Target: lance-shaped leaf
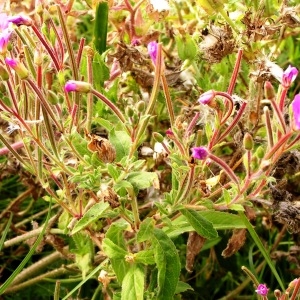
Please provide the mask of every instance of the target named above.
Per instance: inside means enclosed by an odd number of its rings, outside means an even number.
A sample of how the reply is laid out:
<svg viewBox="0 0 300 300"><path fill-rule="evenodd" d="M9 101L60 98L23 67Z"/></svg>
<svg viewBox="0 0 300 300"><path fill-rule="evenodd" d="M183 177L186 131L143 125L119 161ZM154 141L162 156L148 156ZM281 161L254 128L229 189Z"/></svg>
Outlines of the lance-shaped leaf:
<svg viewBox="0 0 300 300"><path fill-rule="evenodd" d="M122 283L122 287L121 300L143 300L144 298L145 273L144 268L138 265L134 264L129 269L124 278Z"/></svg>
<svg viewBox="0 0 300 300"><path fill-rule="evenodd" d="M181 212L186 218L187 220L197 233L203 237L209 239L213 239L219 236L217 232L214 228L212 223L196 212L197 211L186 209L182 209Z"/></svg>
<svg viewBox="0 0 300 300"><path fill-rule="evenodd" d="M92 206L83 216L75 225L71 233L72 235L78 232L86 227L93 222L99 219L105 212L110 206L109 207L109 203L105 202L99 202Z"/></svg>
<svg viewBox="0 0 300 300"><path fill-rule="evenodd" d="M180 271L181 268L179 256L175 246L171 239L160 229L154 229L153 234L154 256L158 271L157 281L158 283L158 291L157 300L173 300L173 296L174 296L179 279Z"/></svg>

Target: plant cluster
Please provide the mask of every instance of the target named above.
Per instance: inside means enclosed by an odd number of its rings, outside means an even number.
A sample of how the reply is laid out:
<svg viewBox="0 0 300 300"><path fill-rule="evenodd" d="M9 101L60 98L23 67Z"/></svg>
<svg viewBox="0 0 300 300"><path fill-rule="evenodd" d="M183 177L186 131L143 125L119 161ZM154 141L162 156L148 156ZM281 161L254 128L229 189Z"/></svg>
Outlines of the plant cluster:
<svg viewBox="0 0 300 300"><path fill-rule="evenodd" d="M70 299L76 294L79 299L133 300L142 299L238 299L239 294L262 299L296 300L299 296L300 284L300 209L299 200L300 151L300 101L298 67L300 63L300 49L296 42L300 27L299 6L271 1L242 1L201 0L193 1L120 0L116 1L53 1L24 2L23 13L10 15L4 5L0 17L0 88L1 236L0 248L3 255L0 292L7 300L13 295L24 300L23 290L31 300L35 287L43 300L43 287L55 299ZM226 259L235 263L226 267Z"/></svg>

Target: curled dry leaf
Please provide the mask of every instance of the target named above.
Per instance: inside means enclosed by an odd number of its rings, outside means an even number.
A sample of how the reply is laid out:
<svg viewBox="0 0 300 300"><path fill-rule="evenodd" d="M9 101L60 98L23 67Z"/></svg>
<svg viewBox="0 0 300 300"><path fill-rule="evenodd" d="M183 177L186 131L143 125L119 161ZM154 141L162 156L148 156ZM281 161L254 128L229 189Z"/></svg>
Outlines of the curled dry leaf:
<svg viewBox="0 0 300 300"><path fill-rule="evenodd" d="M89 150L93 152L97 152L100 160L101 160L105 163L109 163L114 161L116 157L116 151L112 144L111 145L110 141L104 138L97 135L88 133L87 137L91 139L87 146Z"/></svg>
<svg viewBox="0 0 300 300"><path fill-rule="evenodd" d="M234 229L233 232L232 236L228 241L226 249L223 250L222 255L222 256L226 258L231 256L237 252L244 244L246 239L246 229Z"/></svg>
<svg viewBox="0 0 300 300"><path fill-rule="evenodd" d="M197 256L198 255L202 248L206 240L206 239L201 236L195 232L190 232L189 235L187 243L186 263L185 267L188 272L193 272L193 267L196 255Z"/></svg>

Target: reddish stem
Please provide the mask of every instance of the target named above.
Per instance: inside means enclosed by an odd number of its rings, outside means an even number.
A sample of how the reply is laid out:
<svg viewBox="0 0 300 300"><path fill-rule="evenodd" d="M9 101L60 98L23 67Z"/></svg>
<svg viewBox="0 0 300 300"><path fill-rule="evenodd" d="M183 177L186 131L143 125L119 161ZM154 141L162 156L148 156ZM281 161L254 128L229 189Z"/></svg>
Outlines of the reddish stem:
<svg viewBox="0 0 300 300"><path fill-rule="evenodd" d="M10 145L14 150L16 150L20 149L24 147L24 145L23 141L19 141L17 142L16 142ZM0 156L5 155L6 155L11 151L6 147L4 147L0 149Z"/></svg>

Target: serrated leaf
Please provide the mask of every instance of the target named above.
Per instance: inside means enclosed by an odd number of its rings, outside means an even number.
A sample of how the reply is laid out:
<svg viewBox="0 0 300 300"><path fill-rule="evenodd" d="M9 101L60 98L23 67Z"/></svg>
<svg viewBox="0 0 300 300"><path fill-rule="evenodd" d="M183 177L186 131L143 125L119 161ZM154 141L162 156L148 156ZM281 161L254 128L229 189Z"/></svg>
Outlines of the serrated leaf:
<svg viewBox="0 0 300 300"><path fill-rule="evenodd" d="M105 237L112 241L115 244L121 248L125 251L126 251L126 247L125 242L123 235L123 231L128 227L128 223L124 221L125 222L116 222L111 225L106 234ZM130 265L126 262L124 258L111 258L110 261L113 269L117 277L118 282L121 284L125 276Z"/></svg>
<svg viewBox="0 0 300 300"><path fill-rule="evenodd" d="M151 186L153 181L156 179L157 179L157 174L153 172L146 172L143 171L139 172L133 172L128 175L126 179L128 181L137 189L139 190L141 189L145 189Z"/></svg>
<svg viewBox="0 0 300 300"><path fill-rule="evenodd" d="M135 262L137 263L141 263L145 265L150 265L155 264L154 253L155 252L151 249L149 250L144 250L137 252L139 253L134 254Z"/></svg>
<svg viewBox="0 0 300 300"><path fill-rule="evenodd" d="M124 300L143 300L144 298L145 273L144 269L138 265L135 264L130 267L123 280L122 285L121 299Z"/></svg>
<svg viewBox="0 0 300 300"><path fill-rule="evenodd" d="M102 90L100 89L103 88L104 82L109 79L109 70L100 54L97 52L95 52L92 65L93 71L93 77L94 75L93 82L94 88L98 90Z"/></svg>
<svg viewBox="0 0 300 300"><path fill-rule="evenodd" d="M110 258L123 258L128 254L126 250L119 246L109 239L105 237L102 243L105 254Z"/></svg>
<svg viewBox="0 0 300 300"><path fill-rule="evenodd" d="M72 235L78 232L86 227L93 222L99 219L102 215L110 206L107 202L99 202L92 206L83 216L75 225L71 233Z"/></svg>
<svg viewBox="0 0 300 300"><path fill-rule="evenodd" d="M137 242L139 242L140 243L151 239L154 227L154 220L151 218L146 218L140 225L139 232L138 230L137 237Z"/></svg>
<svg viewBox="0 0 300 300"><path fill-rule="evenodd" d="M208 239L212 239L218 237L218 233L217 232L214 228L212 223L196 212L197 211L186 209L182 209L181 212L186 218L187 220L197 233L203 237Z"/></svg>
<svg viewBox="0 0 300 300"><path fill-rule="evenodd" d="M124 131L115 131L114 129L110 131L109 135L109 139L111 143L112 143L116 150L116 160L117 162L121 160L124 156L128 156L130 151L131 143L131 139L129 135Z"/></svg>
<svg viewBox="0 0 300 300"><path fill-rule="evenodd" d="M176 290L177 284L179 280L180 270L181 268L179 256L175 246L171 239L165 234L162 230L155 228L153 232L153 242L155 254L154 255L158 271L158 275L157 279L158 283L158 291L157 300L172 300Z"/></svg>

